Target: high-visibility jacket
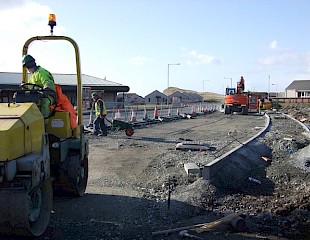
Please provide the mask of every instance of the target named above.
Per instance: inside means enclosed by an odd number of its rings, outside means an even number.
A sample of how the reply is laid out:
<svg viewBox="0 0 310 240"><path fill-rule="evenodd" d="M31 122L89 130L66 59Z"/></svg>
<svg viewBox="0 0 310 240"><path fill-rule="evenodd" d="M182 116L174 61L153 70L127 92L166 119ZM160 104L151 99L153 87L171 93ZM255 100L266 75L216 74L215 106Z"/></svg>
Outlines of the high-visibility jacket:
<svg viewBox="0 0 310 240"><path fill-rule="evenodd" d="M56 90L54 80L52 74L47 70L40 66L38 66L34 73L33 73L28 81L28 83L32 83L40 86L43 88L48 88L54 91Z"/></svg>
<svg viewBox="0 0 310 240"><path fill-rule="evenodd" d="M105 115L103 116L107 115L107 112L105 104L103 100L99 98L98 98L95 103L95 110L96 116Z"/></svg>
<svg viewBox="0 0 310 240"><path fill-rule="evenodd" d="M62 93L62 91L61 87L57 84L55 84L56 92L56 106L55 104L50 107L51 110L58 111L62 111L69 112L70 119L71 129L75 129L77 126L77 124L76 119L77 121L76 113L71 103L68 99L67 96Z"/></svg>

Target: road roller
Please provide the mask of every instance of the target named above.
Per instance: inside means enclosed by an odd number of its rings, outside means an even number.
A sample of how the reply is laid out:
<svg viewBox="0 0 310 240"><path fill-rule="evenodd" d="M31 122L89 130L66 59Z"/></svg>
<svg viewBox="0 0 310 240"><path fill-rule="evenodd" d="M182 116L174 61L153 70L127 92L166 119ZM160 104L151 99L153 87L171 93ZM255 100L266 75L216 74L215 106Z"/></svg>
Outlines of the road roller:
<svg viewBox="0 0 310 240"><path fill-rule="evenodd" d="M46 121L41 113L39 107L40 99L46 94L44 89L39 89L27 82L29 76L23 67L21 82L29 87L0 90L0 234L13 234L13 235L34 237L42 235L48 227L53 204L53 198L54 194L79 197L84 195L86 189L88 176L88 141L85 137L84 128L82 124L82 89L79 51L78 46L74 40L65 36L53 36L53 28L56 24L55 16L51 15L48 20L51 27L51 34L47 36L38 36L30 38L25 42L22 52L23 56L27 53L29 45L35 41L67 41L71 43L75 51L76 64L77 92L76 125L73 129L69 112L53 110Z"/></svg>

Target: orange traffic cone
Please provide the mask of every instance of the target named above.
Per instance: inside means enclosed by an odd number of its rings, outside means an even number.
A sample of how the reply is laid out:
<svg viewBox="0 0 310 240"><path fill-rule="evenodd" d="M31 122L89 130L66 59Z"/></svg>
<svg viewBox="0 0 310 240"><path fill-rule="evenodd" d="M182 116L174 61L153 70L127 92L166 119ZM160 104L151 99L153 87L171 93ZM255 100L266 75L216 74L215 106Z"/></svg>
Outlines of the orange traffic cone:
<svg viewBox="0 0 310 240"><path fill-rule="evenodd" d="M121 118L121 116L120 109L117 109L115 113L115 115L114 119L116 120L120 120Z"/></svg>
<svg viewBox="0 0 310 240"><path fill-rule="evenodd" d="M136 122L136 115L132 107L131 109L131 117L130 121L132 122Z"/></svg>
<svg viewBox="0 0 310 240"><path fill-rule="evenodd" d="M157 105L155 105L154 114L154 119L158 119L158 110Z"/></svg>

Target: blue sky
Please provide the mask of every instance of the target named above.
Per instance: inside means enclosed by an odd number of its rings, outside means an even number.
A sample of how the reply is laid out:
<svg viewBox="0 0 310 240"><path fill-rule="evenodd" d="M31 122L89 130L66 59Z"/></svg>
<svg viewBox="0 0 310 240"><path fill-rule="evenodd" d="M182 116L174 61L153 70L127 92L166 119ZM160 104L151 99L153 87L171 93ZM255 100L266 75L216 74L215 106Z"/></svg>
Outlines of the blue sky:
<svg viewBox="0 0 310 240"><path fill-rule="evenodd" d="M306 0L87 0L46 1L42 0L0 0L0 44L1 48L0 71L4 72L8 71L21 72L21 64L22 46L29 37L40 35L50 35L47 24L49 12L56 14L57 24L54 30L54 35L64 35L72 38L79 44L82 73L130 86L131 91L143 96L155 90L163 91L168 85L168 64L181 63L169 66L169 86L198 91L224 93L224 88L232 83L234 88L241 75L244 76L246 90L255 91L283 91L293 80L310 79L310 19L309 15L310 1ZM28 51L37 59L37 63L54 73L75 73L74 51L71 45L65 42L35 42Z"/></svg>

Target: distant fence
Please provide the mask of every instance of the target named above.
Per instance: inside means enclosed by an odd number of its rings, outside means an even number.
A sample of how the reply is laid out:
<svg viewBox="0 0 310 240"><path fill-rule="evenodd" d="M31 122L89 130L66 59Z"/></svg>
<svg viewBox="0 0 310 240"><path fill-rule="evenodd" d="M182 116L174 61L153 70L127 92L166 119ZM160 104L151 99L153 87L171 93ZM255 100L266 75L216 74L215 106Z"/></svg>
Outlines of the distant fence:
<svg viewBox="0 0 310 240"><path fill-rule="evenodd" d="M303 98L272 98L273 103L274 102L283 103L310 103L310 96L309 98L305 98L305 97Z"/></svg>
<svg viewBox="0 0 310 240"><path fill-rule="evenodd" d="M192 103L171 103L167 105L162 103L158 104L152 103L154 104L143 104L145 103L137 104L129 104L122 102L107 102L106 100L105 104L107 109L124 109L128 108L130 109L132 108L137 110L147 108L154 108L154 107L156 104L158 108L169 108L167 107L178 108L176 107L183 108L189 106L200 104L207 105L212 105L210 104L217 105L218 103L211 102L209 103L198 102Z"/></svg>

